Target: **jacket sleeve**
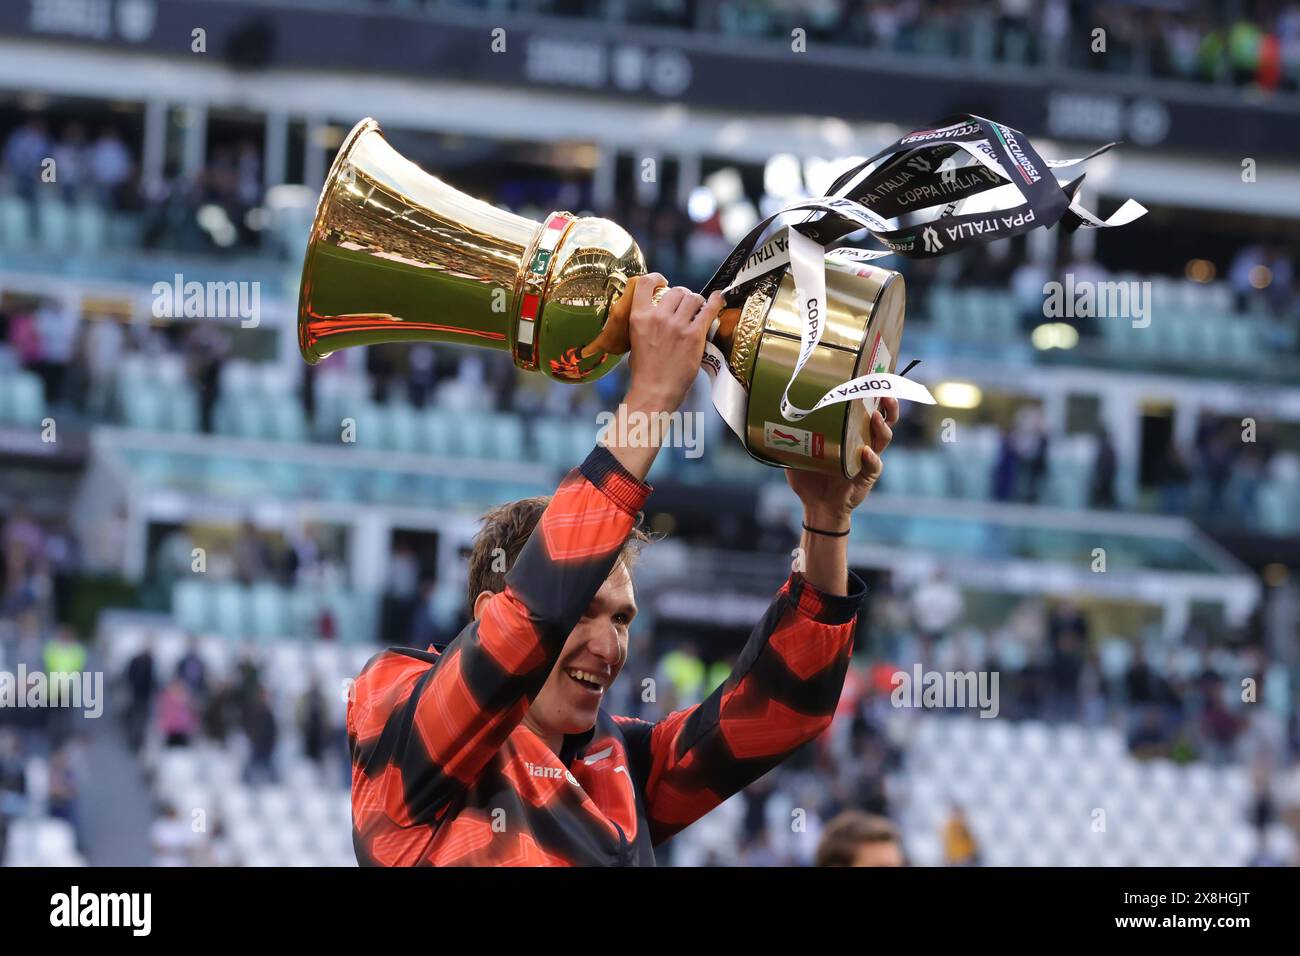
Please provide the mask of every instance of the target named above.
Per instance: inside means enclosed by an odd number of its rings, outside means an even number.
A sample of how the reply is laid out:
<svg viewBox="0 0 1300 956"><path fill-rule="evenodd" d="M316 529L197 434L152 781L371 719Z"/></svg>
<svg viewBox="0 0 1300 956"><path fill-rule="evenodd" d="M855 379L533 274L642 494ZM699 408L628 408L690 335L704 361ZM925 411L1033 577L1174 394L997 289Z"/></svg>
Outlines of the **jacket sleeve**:
<svg viewBox="0 0 1300 956"><path fill-rule="evenodd" d="M850 572L848 596L823 595L796 572L784 585L750 637L730 677L702 703L673 713L656 723L616 716L644 795L653 843L664 841L782 762L801 746L815 738L831 723L849 665L858 607L866 590L860 579Z"/></svg>
<svg viewBox="0 0 1300 956"><path fill-rule="evenodd" d="M354 684L348 707L347 726L353 765L353 814L358 833L364 838L368 822L387 818L400 826L437 823L454 797L471 785L521 720L547 678L565 642L615 564L650 489L624 469L607 449L598 446L579 467L566 475L507 576L505 590L490 599L478 621L471 622L440 655L392 648L372 658Z"/></svg>

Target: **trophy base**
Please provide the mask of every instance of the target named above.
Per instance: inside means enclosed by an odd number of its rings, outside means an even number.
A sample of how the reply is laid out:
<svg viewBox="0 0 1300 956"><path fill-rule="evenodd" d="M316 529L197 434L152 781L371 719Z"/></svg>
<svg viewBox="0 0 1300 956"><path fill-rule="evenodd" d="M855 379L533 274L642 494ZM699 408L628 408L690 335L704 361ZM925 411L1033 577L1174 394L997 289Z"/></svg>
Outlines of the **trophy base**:
<svg viewBox="0 0 1300 956"><path fill-rule="evenodd" d="M798 362L802 316L796 304L793 275L788 270L777 280L776 275L763 277L744 291L744 301L734 337L724 346L732 373L742 382L748 394L744 447L753 458L770 465L839 474L852 480L861 471L861 448L870 442L870 420L878 399L860 399L829 405L793 423L781 415L781 398ZM896 371L905 314L905 284L900 273L868 265L826 263L827 313L822 338L789 391L790 402L805 409L813 406L833 388L867 373Z"/></svg>

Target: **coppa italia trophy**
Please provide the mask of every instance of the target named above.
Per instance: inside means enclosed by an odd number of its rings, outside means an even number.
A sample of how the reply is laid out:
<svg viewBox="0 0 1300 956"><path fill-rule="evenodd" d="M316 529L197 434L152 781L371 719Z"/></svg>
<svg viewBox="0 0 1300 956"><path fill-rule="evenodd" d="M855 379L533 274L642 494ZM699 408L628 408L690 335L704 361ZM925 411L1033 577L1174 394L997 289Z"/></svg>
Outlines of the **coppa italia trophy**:
<svg viewBox="0 0 1300 956"><path fill-rule="evenodd" d="M825 196L795 203L763 220L735 247L701 293L724 290L726 305L710 332L702 364L712 380L714 405L753 457L767 464L855 476L860 468L860 448L868 442L870 414L881 396L934 403L926 387L896 373L904 319L904 281L898 273L870 263L881 256L929 257L1062 222L1067 228L1119 226L1146 212L1130 199L1105 222L1078 206L1074 198L1083 176L1062 186L1052 170L1077 165L1115 145L1111 143L1080 159L1044 162L1021 132L978 116L962 114L909 134L841 175ZM635 281L647 271L643 255L627 231L608 220L555 211L539 224L467 196L420 169L389 146L376 120L364 119L349 132L332 164L315 215L302 273L298 325L301 354L311 364L340 348L388 342L451 342L509 351L517 367L567 382L590 382L611 370L629 349L628 318ZM852 243L870 236L887 248L865 250Z"/></svg>

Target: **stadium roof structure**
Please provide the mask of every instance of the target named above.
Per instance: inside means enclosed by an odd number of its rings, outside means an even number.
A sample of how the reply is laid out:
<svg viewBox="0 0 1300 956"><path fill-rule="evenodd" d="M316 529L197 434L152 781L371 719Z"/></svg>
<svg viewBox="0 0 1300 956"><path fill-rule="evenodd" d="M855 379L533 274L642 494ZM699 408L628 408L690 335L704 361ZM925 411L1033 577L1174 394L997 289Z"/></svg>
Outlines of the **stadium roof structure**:
<svg viewBox="0 0 1300 956"><path fill-rule="evenodd" d="M278 54L255 68L230 64L220 55L196 56L156 27L148 40L125 42L31 29L25 20L0 21L0 88L27 90L28 97L85 97L146 105L146 146L143 164L146 180L162 175L162 129L170 106L185 106L193 119L208 111L229 110L266 116L268 142L284 144L289 121L305 121L310 134L306 160L308 186L323 183L329 154L359 117L375 115L386 127L539 142L584 142L612 150L760 163L779 153L828 158L870 155L914 125L951 112L966 102L951 95L957 83L984 112L1022 127L1048 157L1079 155L1078 146L1122 139L1127 146L1090 164L1086 191L1105 196L1142 196L1143 203L1300 219L1300 170L1295 163L1300 98L1285 94L1261 104L1232 91L1175 83L1141 82L1091 74L1044 77L999 64L913 62L911 58L825 47L805 56L781 54L768 44L650 29L595 25L513 16L509 41L518 55L491 54L483 38L501 14L367 12L366 37L393 36L380 73L370 46L355 43L356 31L342 26L357 14L337 7L236 2L203 5L212 50L222 50L218 22L229 21L228 33L254 13L285 22ZM656 89L656 62L667 55L688 86ZM616 63L632 51L644 78L626 88ZM183 20L188 38L195 3L173 0L159 12ZM202 158L202 123L191 123L187 162ZM1239 174L1243 156L1256 160L1267 173L1245 182ZM265 167L270 179L282 165L283 149L270 148ZM341 44L339 55L329 55L321 43Z"/></svg>

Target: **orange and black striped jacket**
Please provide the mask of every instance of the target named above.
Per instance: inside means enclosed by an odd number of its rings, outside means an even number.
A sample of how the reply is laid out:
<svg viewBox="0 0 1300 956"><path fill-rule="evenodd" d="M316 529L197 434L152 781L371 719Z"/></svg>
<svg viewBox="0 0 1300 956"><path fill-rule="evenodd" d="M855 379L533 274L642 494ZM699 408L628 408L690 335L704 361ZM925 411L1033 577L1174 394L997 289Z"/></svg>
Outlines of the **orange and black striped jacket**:
<svg viewBox="0 0 1300 956"><path fill-rule="evenodd" d="M651 489L628 473L606 449L600 447L565 477L509 573L505 587L442 653L392 648L373 657L355 682L346 717L352 765L353 838L362 865L654 865L653 848L780 763L830 724L845 677L863 585L851 574L848 597L822 594L795 573L780 590L744 648L730 677L704 701L654 723L600 713L596 726L584 734L567 736L558 755L521 722L560 654L566 639L611 571Z"/></svg>

